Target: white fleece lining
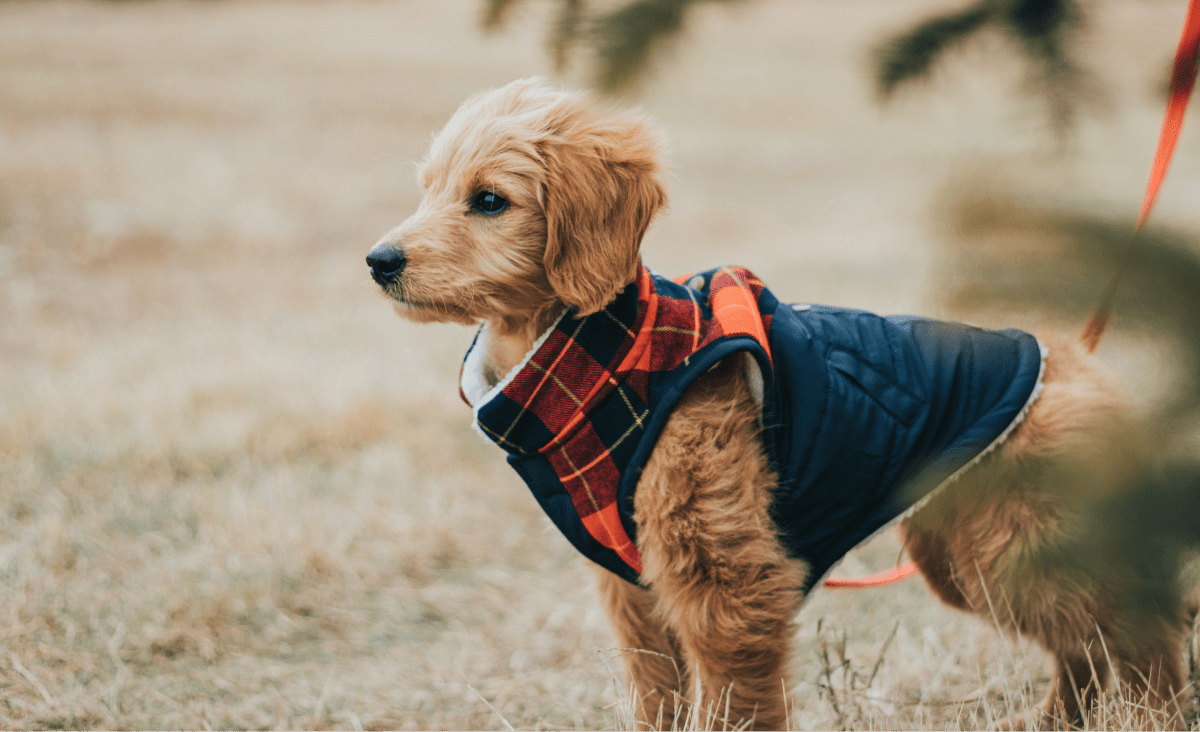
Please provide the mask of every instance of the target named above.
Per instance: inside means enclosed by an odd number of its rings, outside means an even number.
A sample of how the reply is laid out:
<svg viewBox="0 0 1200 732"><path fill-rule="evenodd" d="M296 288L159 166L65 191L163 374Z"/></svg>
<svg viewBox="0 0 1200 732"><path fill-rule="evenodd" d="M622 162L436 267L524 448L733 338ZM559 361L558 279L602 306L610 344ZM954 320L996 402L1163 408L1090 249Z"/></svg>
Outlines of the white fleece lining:
<svg viewBox="0 0 1200 732"><path fill-rule="evenodd" d="M465 358L462 371L461 384L462 391L473 410L473 428L490 443L495 443L482 429L479 424L479 412L481 408L503 391L529 362L536 351L542 346L566 313L565 308L549 327L541 334L518 364L513 367L499 382L489 388L483 368L489 337L486 323L481 327L478 335Z"/></svg>
<svg viewBox="0 0 1200 732"><path fill-rule="evenodd" d="M761 424L762 413L764 405L764 396L765 388L763 375L757 361L750 352L742 351L743 366L751 396L758 408Z"/></svg>
<svg viewBox="0 0 1200 732"><path fill-rule="evenodd" d="M1037 380L1025 404L1005 430L990 443L987 447L945 479L913 505L886 523L855 546L861 546L897 522L911 516L952 483L956 481L968 470L977 464L987 455L997 449L1024 420L1039 397L1044 385L1043 380L1048 352L1048 348L1039 341L1040 363ZM823 586L823 582L829 575L843 560L844 556L834 563L811 587L809 595L816 589Z"/></svg>

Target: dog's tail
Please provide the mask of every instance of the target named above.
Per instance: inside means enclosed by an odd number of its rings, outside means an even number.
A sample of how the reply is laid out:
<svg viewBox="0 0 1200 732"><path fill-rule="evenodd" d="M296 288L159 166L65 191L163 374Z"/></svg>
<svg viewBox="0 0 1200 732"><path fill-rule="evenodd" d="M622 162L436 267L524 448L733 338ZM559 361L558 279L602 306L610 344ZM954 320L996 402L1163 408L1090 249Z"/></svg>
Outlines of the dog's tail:
<svg viewBox="0 0 1200 732"><path fill-rule="evenodd" d="M1145 223L1166 173L1178 139L1190 95L1196 79L1198 67L1197 61L1200 50L1200 0L1191 0L1173 66L1169 89L1169 99L1154 162L1132 240L1123 258L1081 334L1081 340L1088 352L1094 352L1111 318L1117 285L1130 265L1137 234Z"/></svg>

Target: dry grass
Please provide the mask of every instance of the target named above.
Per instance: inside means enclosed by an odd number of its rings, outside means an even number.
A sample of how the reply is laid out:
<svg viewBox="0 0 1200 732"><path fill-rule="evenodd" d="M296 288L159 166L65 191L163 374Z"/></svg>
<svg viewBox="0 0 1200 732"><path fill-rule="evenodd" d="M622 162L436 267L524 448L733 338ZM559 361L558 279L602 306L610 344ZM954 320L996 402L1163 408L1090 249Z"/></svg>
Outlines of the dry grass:
<svg viewBox="0 0 1200 732"><path fill-rule="evenodd" d="M612 638L593 598L590 571L550 526L497 452L471 432L454 383L469 331L402 323L377 296L361 259L376 237L415 208L418 192L410 170L433 132L469 92L549 69L536 5L499 37L478 35L476 0L375 0L106 3L33 0L0 3L0 502L0 727L464 728L629 726L628 699ZM1116 104L1108 120L1084 123L1076 151L1050 156L1037 109L1013 105L1014 72L968 58L944 93L911 94L883 116L872 107L867 51L878 38L936 4L922 0L806 3L769 0L702 14L681 51L640 100L671 134L675 169L672 210L649 234L646 260L667 273L734 261L755 268L786 298L946 314L934 288L937 195L952 181L985 177L1036 196L1134 212L1160 113L1147 91L1164 69L1179 21L1169 4L1113 3L1097 19ZM816 593L801 614L791 693L795 727L982 727L1027 708L1046 682L1038 652L940 606L916 581L880 590ZM1188 128L1157 216L1197 233L1200 129ZM897 541L888 533L849 556L842 571L856 574L894 561ZM1152 394L1145 358L1116 349L1122 368ZM695 727L721 726L720 704ZM1121 727L1121 704L1103 723Z"/></svg>

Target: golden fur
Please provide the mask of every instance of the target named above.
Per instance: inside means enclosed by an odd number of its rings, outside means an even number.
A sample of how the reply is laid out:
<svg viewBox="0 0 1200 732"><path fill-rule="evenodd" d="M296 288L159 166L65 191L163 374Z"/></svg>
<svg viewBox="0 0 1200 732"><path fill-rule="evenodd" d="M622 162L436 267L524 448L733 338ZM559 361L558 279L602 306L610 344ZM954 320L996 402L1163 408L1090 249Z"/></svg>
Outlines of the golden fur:
<svg viewBox="0 0 1200 732"><path fill-rule="evenodd" d="M527 79L466 101L436 139L419 175L426 195L415 214L381 240L374 251L402 251L405 269L383 287L403 316L420 321L487 322L490 334L484 373L493 384L515 366L566 305L588 314L604 307L634 276L643 233L666 198L660 175L656 137L647 121L636 114L598 111L582 97ZM1032 559L1070 540L1080 528L1070 485L1100 492L1119 486L1136 439L1122 396L1099 365L1070 342L1050 341L1044 391L1026 418L1005 443L904 522L908 549L935 593L952 606L998 619L1005 627L1037 639L1056 659L1059 667L1038 723L1080 721L1109 667L1099 641L1101 636L1123 681L1159 709L1172 709L1185 684L1180 659L1184 627L1166 612L1159 622L1130 627L1103 572L1084 576ZM730 365L710 372L689 390L662 432L636 491L635 517L644 569L641 588L601 571L600 589L621 645L648 652L627 654L627 669L641 696L644 720L669 725L696 684L707 693L728 690L733 718L751 719L757 728L778 729L786 725L782 677L806 566L785 554L768 513L774 482L757 430L757 411L741 369ZM484 216L471 208L472 197L485 190L502 195L511 205L499 216Z"/></svg>

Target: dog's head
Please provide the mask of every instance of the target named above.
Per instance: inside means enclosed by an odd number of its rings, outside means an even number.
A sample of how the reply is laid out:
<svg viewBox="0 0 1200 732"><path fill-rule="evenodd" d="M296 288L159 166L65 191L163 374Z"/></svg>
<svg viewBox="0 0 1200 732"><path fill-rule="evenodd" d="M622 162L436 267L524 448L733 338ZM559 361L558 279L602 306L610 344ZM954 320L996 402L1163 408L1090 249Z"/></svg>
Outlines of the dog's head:
<svg viewBox="0 0 1200 732"><path fill-rule="evenodd" d="M641 238L666 196L659 173L657 138L647 120L635 114L599 112L582 96L557 90L540 80L521 80L466 101L436 138L418 174L426 195L414 214L375 245L366 259L372 275L403 316L419 321L500 322L514 329L545 311L567 305L586 315L600 310L635 277Z"/></svg>

